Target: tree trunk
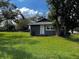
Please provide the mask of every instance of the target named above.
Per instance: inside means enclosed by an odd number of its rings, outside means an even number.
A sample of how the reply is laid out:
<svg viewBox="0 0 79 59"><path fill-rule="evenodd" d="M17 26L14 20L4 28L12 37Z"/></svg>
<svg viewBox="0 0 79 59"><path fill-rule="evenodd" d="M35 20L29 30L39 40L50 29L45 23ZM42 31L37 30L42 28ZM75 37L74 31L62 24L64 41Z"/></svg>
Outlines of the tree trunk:
<svg viewBox="0 0 79 59"><path fill-rule="evenodd" d="M56 35L60 35L60 25L58 20L58 16L56 16Z"/></svg>
<svg viewBox="0 0 79 59"><path fill-rule="evenodd" d="M58 8L56 11L56 16L55 14L56 18L56 35L58 35L59 37L60 33L60 25L59 20L60 22L60 17L58 13Z"/></svg>

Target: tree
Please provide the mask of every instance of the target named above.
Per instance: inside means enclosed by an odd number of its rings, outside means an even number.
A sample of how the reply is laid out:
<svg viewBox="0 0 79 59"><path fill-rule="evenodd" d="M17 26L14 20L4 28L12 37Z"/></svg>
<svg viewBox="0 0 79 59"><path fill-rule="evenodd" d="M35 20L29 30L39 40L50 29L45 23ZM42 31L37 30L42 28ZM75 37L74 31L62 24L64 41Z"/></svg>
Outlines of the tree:
<svg viewBox="0 0 79 59"><path fill-rule="evenodd" d="M18 21L17 19L16 22L17 24L16 29L18 31L28 31L29 30L28 26L29 28L28 24L31 22L30 19L26 18L28 19L22 20L22 19Z"/></svg>
<svg viewBox="0 0 79 59"><path fill-rule="evenodd" d="M3 21L5 21L6 20L6 22L5 22L6 24L5 24L5 27L7 27L8 30L9 28L11 29L11 27L13 27L14 26L15 27L14 23L13 25L11 23L15 22L16 18L18 15L21 15L22 19L25 19L24 17L19 10L17 10L17 6L9 2L9 0L0 0L0 10L1 10L4 19ZM7 22L9 22L8 24ZM9 25L11 25L9 26ZM10 27L10 26L12 26Z"/></svg>
<svg viewBox="0 0 79 59"><path fill-rule="evenodd" d="M55 19L56 21L56 25L57 33L55 34L59 35L60 30L60 26L58 18L59 16L58 12L59 8L59 3L60 5L59 1L55 0L47 0L48 4L49 4L49 8L51 13L51 17ZM54 14L53 15L53 13L54 13Z"/></svg>
<svg viewBox="0 0 79 59"><path fill-rule="evenodd" d="M49 7L50 11L53 12L51 11L55 10L55 14L54 17L56 21L57 33L57 35L60 35L61 29L63 28L64 35L66 35L67 37L69 30L72 30L73 33L73 29L77 27L78 26L78 22L76 21L79 19L78 15L79 17L79 10L78 12L79 8L79 1L77 0L47 0ZM53 15L52 14L52 16L53 16Z"/></svg>

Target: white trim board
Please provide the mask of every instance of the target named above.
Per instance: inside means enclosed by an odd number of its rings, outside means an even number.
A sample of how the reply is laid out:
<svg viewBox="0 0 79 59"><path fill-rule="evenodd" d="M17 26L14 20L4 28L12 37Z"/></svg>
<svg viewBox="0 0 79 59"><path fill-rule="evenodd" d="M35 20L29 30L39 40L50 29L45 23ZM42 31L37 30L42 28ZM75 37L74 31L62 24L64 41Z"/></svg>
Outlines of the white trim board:
<svg viewBox="0 0 79 59"><path fill-rule="evenodd" d="M43 35L45 34L44 25L40 25L40 34Z"/></svg>

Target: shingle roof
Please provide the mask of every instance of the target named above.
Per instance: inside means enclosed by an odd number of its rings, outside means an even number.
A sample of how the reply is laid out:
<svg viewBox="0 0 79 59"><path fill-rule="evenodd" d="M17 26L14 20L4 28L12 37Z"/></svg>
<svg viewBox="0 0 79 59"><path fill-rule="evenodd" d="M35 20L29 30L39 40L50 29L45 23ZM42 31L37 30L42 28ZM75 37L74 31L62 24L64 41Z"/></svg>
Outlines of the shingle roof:
<svg viewBox="0 0 79 59"><path fill-rule="evenodd" d="M49 25L54 23L50 22L38 22L36 23L31 23L28 25L48 25L49 23Z"/></svg>

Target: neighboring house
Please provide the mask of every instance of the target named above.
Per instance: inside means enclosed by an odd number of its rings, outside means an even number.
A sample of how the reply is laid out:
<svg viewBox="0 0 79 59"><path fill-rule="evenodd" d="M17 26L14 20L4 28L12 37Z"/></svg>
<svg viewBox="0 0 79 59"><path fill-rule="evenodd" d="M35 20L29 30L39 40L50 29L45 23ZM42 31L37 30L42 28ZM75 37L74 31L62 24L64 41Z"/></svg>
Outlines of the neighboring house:
<svg viewBox="0 0 79 59"><path fill-rule="evenodd" d="M12 30L16 28L15 27L18 25L12 20L5 20L1 22L0 25L0 32L2 30L3 31L8 29Z"/></svg>
<svg viewBox="0 0 79 59"><path fill-rule="evenodd" d="M32 36L37 35L35 36L42 35L46 35L44 36L48 35L52 35L56 34L55 28L53 27L52 22L38 22L36 23L32 23L28 25L30 25L30 29L31 35L34 35Z"/></svg>

